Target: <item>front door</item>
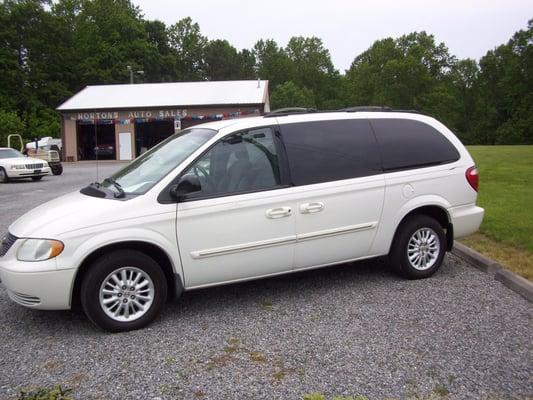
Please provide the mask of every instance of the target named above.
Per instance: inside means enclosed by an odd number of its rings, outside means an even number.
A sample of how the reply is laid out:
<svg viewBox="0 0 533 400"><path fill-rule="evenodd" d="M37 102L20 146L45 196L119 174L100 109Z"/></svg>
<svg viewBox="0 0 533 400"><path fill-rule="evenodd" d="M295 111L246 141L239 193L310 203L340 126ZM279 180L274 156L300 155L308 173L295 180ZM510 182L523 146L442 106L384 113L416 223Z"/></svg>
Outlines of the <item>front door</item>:
<svg viewBox="0 0 533 400"><path fill-rule="evenodd" d="M191 194L177 205L177 235L185 282L187 288L246 279L290 271L293 266L295 237L294 202L290 199L291 189L285 187L284 176L280 163L278 140L272 128L260 128L236 134L223 138L192 164L184 174L195 174L201 182L202 191Z"/></svg>

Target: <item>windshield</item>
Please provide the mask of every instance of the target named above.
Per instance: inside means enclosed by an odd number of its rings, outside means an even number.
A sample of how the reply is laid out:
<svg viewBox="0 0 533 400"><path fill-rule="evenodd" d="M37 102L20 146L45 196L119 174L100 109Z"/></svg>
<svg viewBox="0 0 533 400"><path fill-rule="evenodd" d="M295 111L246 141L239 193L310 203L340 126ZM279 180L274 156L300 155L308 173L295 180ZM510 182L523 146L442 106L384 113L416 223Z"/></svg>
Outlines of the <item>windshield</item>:
<svg viewBox="0 0 533 400"><path fill-rule="evenodd" d="M19 151L12 149L0 149L0 159L15 158L19 157L23 157L23 156Z"/></svg>
<svg viewBox="0 0 533 400"><path fill-rule="evenodd" d="M171 171L175 168L200 147L216 134L216 131L211 129L191 128L170 137L136 159L121 170L110 177L112 178L102 182L102 186L116 190L116 183L127 194L144 194Z"/></svg>

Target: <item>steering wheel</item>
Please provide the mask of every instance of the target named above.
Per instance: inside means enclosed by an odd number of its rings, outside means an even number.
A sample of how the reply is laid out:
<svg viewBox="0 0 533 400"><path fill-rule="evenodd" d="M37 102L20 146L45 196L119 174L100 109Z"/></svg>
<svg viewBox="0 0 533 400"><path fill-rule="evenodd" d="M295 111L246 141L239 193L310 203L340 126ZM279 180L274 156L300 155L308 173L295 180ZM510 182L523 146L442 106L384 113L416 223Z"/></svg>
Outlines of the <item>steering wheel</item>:
<svg viewBox="0 0 533 400"><path fill-rule="evenodd" d="M200 180L203 186L205 185L206 192L212 192L212 189L215 187L206 169L201 166L197 164L196 163L193 167L193 172Z"/></svg>

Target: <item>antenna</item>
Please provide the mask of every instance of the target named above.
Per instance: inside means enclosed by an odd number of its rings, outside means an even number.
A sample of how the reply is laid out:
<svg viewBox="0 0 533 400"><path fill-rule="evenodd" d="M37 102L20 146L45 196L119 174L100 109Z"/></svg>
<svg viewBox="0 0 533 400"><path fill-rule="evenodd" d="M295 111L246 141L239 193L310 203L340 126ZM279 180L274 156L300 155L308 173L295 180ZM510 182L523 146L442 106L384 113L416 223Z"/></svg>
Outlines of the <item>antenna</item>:
<svg viewBox="0 0 533 400"><path fill-rule="evenodd" d="M98 145L97 126L97 119L93 119L94 131L94 135L95 145L93 150L95 154L96 162L96 182L99 182L99 164L98 153L99 155L98 149ZM95 114L96 116L96 110L94 110Z"/></svg>

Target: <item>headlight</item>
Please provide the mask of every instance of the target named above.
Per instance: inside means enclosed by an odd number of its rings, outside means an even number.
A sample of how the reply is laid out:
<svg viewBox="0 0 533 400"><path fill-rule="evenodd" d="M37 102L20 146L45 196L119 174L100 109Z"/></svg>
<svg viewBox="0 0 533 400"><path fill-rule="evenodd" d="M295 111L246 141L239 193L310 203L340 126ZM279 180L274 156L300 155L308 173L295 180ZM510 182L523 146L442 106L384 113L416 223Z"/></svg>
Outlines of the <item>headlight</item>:
<svg viewBox="0 0 533 400"><path fill-rule="evenodd" d="M17 259L20 261L43 261L58 256L64 250L64 245L61 241L46 239L25 239L21 246L19 248L17 254Z"/></svg>
<svg viewBox="0 0 533 400"><path fill-rule="evenodd" d="M25 169L25 165L11 165L11 169L14 170L21 170Z"/></svg>

